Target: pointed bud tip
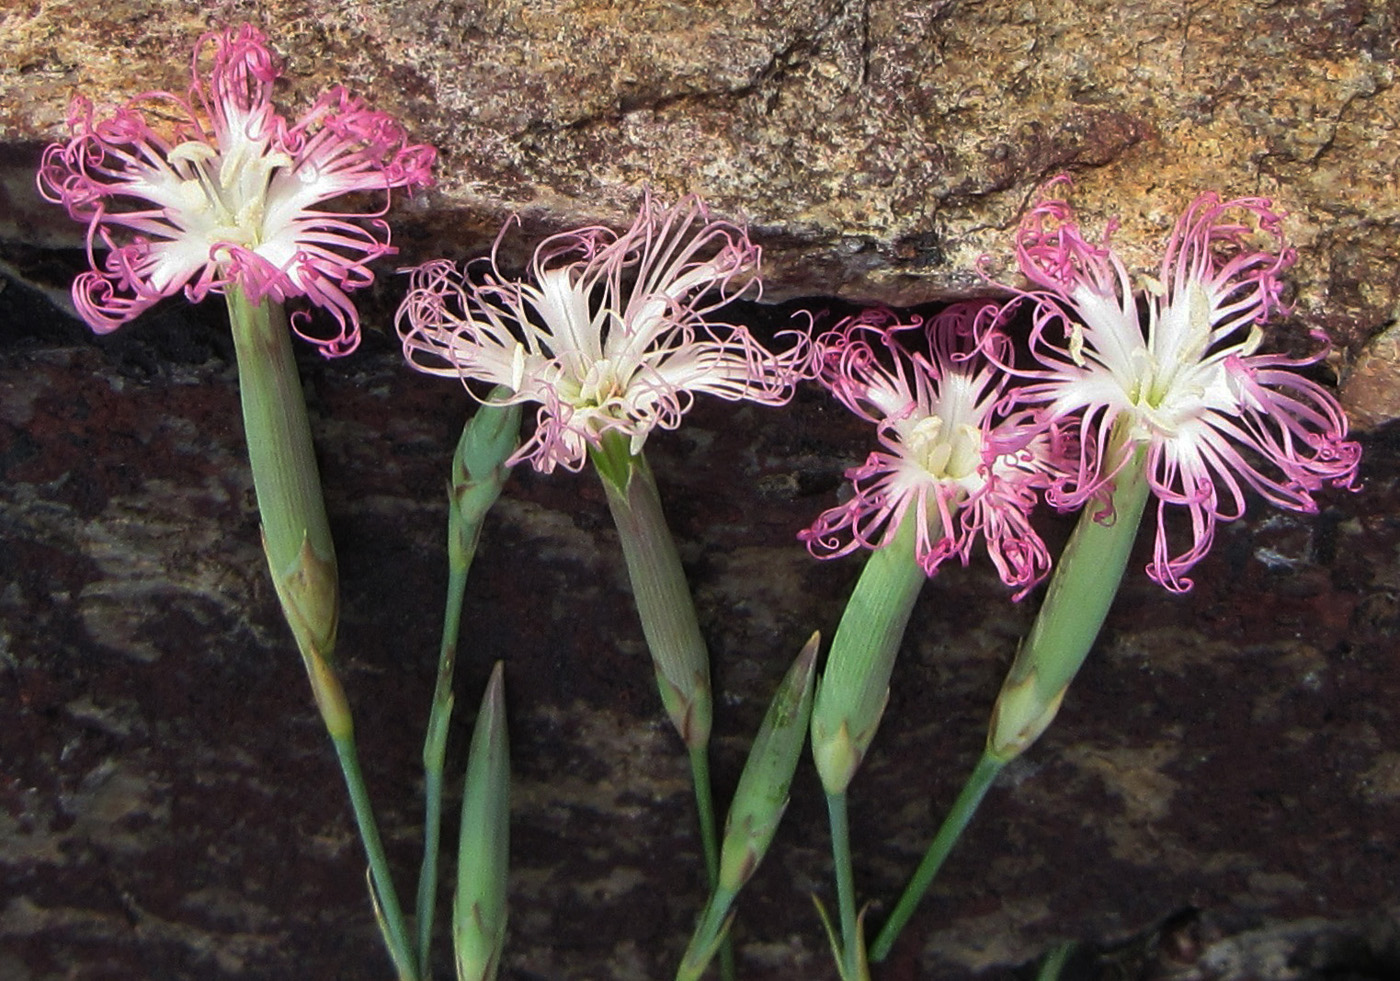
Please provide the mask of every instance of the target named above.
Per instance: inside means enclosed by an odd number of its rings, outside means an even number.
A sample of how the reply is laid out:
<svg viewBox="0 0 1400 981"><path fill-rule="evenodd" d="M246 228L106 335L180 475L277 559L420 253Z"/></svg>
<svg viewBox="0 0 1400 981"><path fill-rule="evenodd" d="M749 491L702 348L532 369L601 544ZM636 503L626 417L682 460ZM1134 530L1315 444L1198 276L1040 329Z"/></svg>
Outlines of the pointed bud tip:
<svg viewBox="0 0 1400 981"><path fill-rule="evenodd" d="M851 737L847 723L843 720L834 733L814 724L811 733L813 757L825 791L829 795L844 794L860 765L862 754Z"/></svg>
<svg viewBox="0 0 1400 981"><path fill-rule="evenodd" d="M503 756L507 752L505 748L506 707L504 697L504 662L497 660L494 665L480 704L480 717L475 731L485 733L486 740L485 749L489 754Z"/></svg>

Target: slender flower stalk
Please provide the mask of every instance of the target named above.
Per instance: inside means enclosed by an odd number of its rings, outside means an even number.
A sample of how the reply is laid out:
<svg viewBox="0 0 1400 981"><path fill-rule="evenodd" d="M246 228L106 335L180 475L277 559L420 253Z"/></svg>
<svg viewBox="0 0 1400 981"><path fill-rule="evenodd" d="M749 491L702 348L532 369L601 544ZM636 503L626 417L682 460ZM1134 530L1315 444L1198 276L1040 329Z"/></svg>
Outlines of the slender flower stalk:
<svg viewBox="0 0 1400 981"><path fill-rule="evenodd" d="M851 850L847 795L843 793L827 794L828 815L833 847L833 862L838 894L839 935L819 900L814 897L819 915L823 922L842 981L870 981L871 976L864 937L864 909L857 913Z"/></svg>
<svg viewBox="0 0 1400 981"><path fill-rule="evenodd" d="M1069 686L1093 645L1121 582L1148 498L1144 451L1140 451L1118 472L1104 517L1093 508L1083 509L1077 526L1058 561L1039 615L1017 654L994 707L987 743L982 755L870 949L871 960L883 962L1002 769L1045 731L1058 711Z"/></svg>
<svg viewBox="0 0 1400 981"><path fill-rule="evenodd" d="M826 926L843 981L856 981L869 977L861 915L857 912L847 799L848 787L874 737L888 699L890 677L910 614L927 576L916 557L917 521L910 517L899 523L894 540L871 554L843 614L817 692L811 720L812 754L826 793L837 894L838 935L828 920Z"/></svg>
<svg viewBox="0 0 1400 981"><path fill-rule="evenodd" d="M462 808L453 925L456 977L461 981L495 981L504 945L507 914L509 836L509 757L504 698L502 663L497 661L482 700L470 747Z"/></svg>
<svg viewBox="0 0 1400 981"><path fill-rule="evenodd" d="M263 546L278 599L303 659L316 704L333 743L370 868L371 887L377 918L400 979L418 978L410 952L407 930L358 760L351 712L332 659L337 633L339 602L336 565L307 418L282 306L266 298L253 307L237 287L231 287L227 296L239 372L241 401L255 491L263 520Z"/></svg>
<svg viewBox="0 0 1400 981"><path fill-rule="evenodd" d="M394 966L399 981L421 981L413 957L411 942L375 819L358 758L353 729L348 727L348 710L345 716L347 727L329 732L351 801L353 814L367 858L370 895L378 925ZM331 673L328 680L338 692L340 685Z"/></svg>
<svg viewBox="0 0 1400 981"><path fill-rule="evenodd" d="M449 577L437 679L424 743L425 801L424 850L417 895L418 963L420 976L427 979L436 902L444 765L449 725L454 703L452 689L465 587L486 515L499 496L510 471L505 462L517 449L521 413L518 406L481 406L464 428L454 454L448 488L448 545Z"/></svg>
<svg viewBox="0 0 1400 981"><path fill-rule="evenodd" d="M370 864L371 892L384 936L400 978L416 978L417 971L357 760L350 711L331 660L336 640L339 603L336 564L288 329L315 343L326 356L347 354L358 344L360 319L347 294L373 281L368 262L392 252L384 215L391 188L427 185L435 150L410 144L393 118L368 109L339 86L326 91L301 118L289 123L270 101L280 69L260 30L249 26L204 35L195 46L189 95L149 92L100 118L88 99L74 98L69 111L70 139L45 149L37 177L40 193L86 225L90 270L76 277L72 294L79 313L99 334L112 331L167 296L182 292L195 303L214 292L227 298L237 358L245 432L263 529L263 543L277 595L300 650L319 710L335 747ZM301 296L330 312L337 326L329 338L306 333L304 312L287 321L282 303ZM327 203L352 192L384 195L380 209L370 212L334 212Z"/></svg>
<svg viewBox="0 0 1400 981"><path fill-rule="evenodd" d="M632 587L635 604L651 656L662 703L688 751L707 877L712 891L719 883L719 846L708 754L713 708L708 655L675 544L667 527L654 479L643 455L628 453L627 442L617 433L606 433L601 448L591 451L617 528Z"/></svg>
<svg viewBox="0 0 1400 981"><path fill-rule="evenodd" d="M1063 451L1055 431L1040 424L1034 413L1005 411L1005 374L978 347L994 347L1000 308L990 303L956 304L927 323L900 324L889 312L876 310L845 321L816 341L820 381L847 407L876 426L880 449L847 473L855 492L847 503L826 512L799 536L818 557L842 556L864 547L872 550L835 635L812 713L813 756L827 796L837 886L839 937L832 930L832 944L845 979L868 975L854 892L846 793L876 733L887 700L893 667L912 609L925 580L951 555L966 563L980 537L1004 581L1023 594L1047 573L1048 553L1029 523L1029 512L1057 469ZM922 333L929 354L908 351L907 342Z"/></svg>
<svg viewBox="0 0 1400 981"><path fill-rule="evenodd" d="M742 328L711 322L710 313L751 289L757 294L759 250L740 227L713 218L694 196L666 209L647 196L633 226L620 234L596 226L550 237L536 248L527 281L508 279L500 271L495 250L479 269L460 274L449 262L431 262L417 269L396 321L408 362L419 370L506 389L477 397L489 405L536 403L536 428L508 463L528 460L542 474L560 467L577 473L591 457L603 483L618 531L664 706L688 748L711 886L718 881L718 849L708 765L708 741L712 713L708 656L678 557L642 447L654 428L675 429L698 393L775 405L785 403L808 368L808 352L801 338L786 353L772 354Z"/></svg>
<svg viewBox="0 0 1400 981"><path fill-rule="evenodd" d="M1047 500L1064 509L1082 508L1080 521L1057 569L1036 622L1018 653L994 707L985 753L871 950L877 960L885 956L1001 767L1025 751L1048 727L1095 641L1118 589L1148 498L1158 501L1151 578L1175 593L1191 588L1187 573L1210 549L1216 524L1243 516L1247 488L1279 507L1315 514L1314 493L1326 485L1352 489L1361 451L1347 436L1346 416L1329 391L1295 371L1322 358L1260 354L1264 323L1281 305L1281 274L1295 259L1282 240L1281 218L1264 199L1221 200L1208 192L1192 203L1170 234L1158 279L1148 280L1142 302L1148 315L1144 326L1128 271L1109 245L1112 225L1099 246L1084 239L1066 202L1046 195L1028 212L1015 245L1022 274L1038 289L1019 294L1031 304L1033 369L1017 371L1031 382L1015 390L1013 400L1079 432L1080 457L1046 491ZM1167 508L1185 508L1193 531L1190 547L1176 555L1167 542Z"/></svg>
<svg viewBox="0 0 1400 981"><path fill-rule="evenodd" d="M227 297L239 369L241 402L256 495L263 520L263 545L277 595L298 646L319 712L333 743L370 868L371 890L381 929L400 978L418 977L411 957L406 926L381 841L357 755L351 711L332 659L337 632L338 594L335 558L303 399L282 307L268 298L253 306L235 286Z"/></svg>
<svg viewBox="0 0 1400 981"><path fill-rule="evenodd" d="M883 962L956 843L976 812L986 794L1006 764L985 752L953 804L905 890L869 948L870 960L876 963Z"/></svg>

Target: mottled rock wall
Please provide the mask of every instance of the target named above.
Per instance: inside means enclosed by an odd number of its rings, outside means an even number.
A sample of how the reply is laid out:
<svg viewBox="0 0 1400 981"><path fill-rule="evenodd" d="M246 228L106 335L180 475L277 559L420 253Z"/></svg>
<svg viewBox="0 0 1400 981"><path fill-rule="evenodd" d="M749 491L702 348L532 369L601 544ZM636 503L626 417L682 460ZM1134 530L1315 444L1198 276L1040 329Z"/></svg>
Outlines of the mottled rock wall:
<svg viewBox="0 0 1400 981"><path fill-rule="evenodd" d="M416 221L399 236L409 257L479 251L511 212L540 229L626 218L644 181L669 196L700 191L722 212L748 217L766 250L770 297L831 294L900 304L982 289L973 265L985 253L1004 269L1009 230L1037 184L1062 171L1074 174L1085 219L1121 218L1123 250L1137 268L1151 271L1172 218L1200 190L1269 195L1291 214L1288 230L1302 257L1293 275L1301 315L1331 331L1349 358L1395 317L1400 298L1399 89L1394 88L1400 20L1388 0L1207 2L1082 0L733 0L688 4L632 0L233 0L219 4L141 0L25 0L0 13L0 143L33 143L58 136L72 92L114 102L148 88L184 89L190 40L209 26L248 18L262 25L288 62L287 105L302 104L329 81L341 81L409 120L416 133L445 151L441 187L408 205ZM1368 360L1355 400L1361 415L1392 416L1394 359ZM9 181L10 234L60 235L51 216L36 218L22 179Z"/></svg>
<svg viewBox="0 0 1400 981"><path fill-rule="evenodd" d="M669 196L693 189L751 224L766 250L770 298L803 294L903 301L978 291L977 257L1003 270L1010 229L1038 182L1069 170L1086 222L1121 216L1123 251L1145 272L1175 215L1200 188L1273 196L1290 214L1299 318L1334 332L1357 412L1372 422L1399 415L1393 337L1353 360L1400 306L1396 17L1393 3L963 2L577 2L11 0L0 13L0 443L0 978L385 978L341 783L261 565L227 334L214 307L193 313L177 302L103 340L64 319L20 279L60 295L75 265L51 250L77 244L78 229L33 196L33 166L75 91L113 102L147 88L185 86L190 41L207 26L252 18L287 59L289 110L335 80L367 93L445 151L441 186L398 205L404 259L479 251L514 211L530 233L628 215L643 181ZM1056 727L1000 784L881 979L1004 978L1065 937L1092 943L1100 971L1173 980L1396 976L1400 821L1400 572L1400 454L1393 430L1368 434L1361 495L1332 494L1316 518L1260 511L1223 530L1186 598L1131 577ZM506 658L516 784L511 936L504 974L515 980L665 978L702 902L685 764L660 714L601 490L588 476L516 474L490 524L474 574L457 704L472 704L493 658ZM413 876L419 807L414 769L433 673L444 559L440 487L466 404L456 385L407 374L388 339L374 331L350 360L303 362L346 596L341 651L372 785L401 883ZM869 450L869 432L816 391L780 413L701 403L684 428L648 444L717 665L717 785L727 794L771 686L812 627L832 630L859 563L812 561L792 535L835 499L842 469ZM1010 604L986 563L943 571L917 606L884 727L853 790L860 894L888 903L979 750L991 698L1033 610ZM825 818L817 784L804 765L779 842L743 900L737 937L741 976L757 981L834 977L807 893L830 893ZM382 327L402 285L386 274L367 307Z"/></svg>
<svg viewBox="0 0 1400 981"><path fill-rule="evenodd" d="M0 978L385 979L389 969L374 931L349 806L260 558L227 332L216 309L172 305L100 340L11 281L0 292ZM1400 960L1396 827L1400 827L1400 573L1400 444L1383 434L1368 439L1362 494L1331 493L1316 518L1256 509L1222 530L1189 596L1173 597L1145 579L1141 549L1100 641L1046 738L1003 776L880 981L1004 981L1061 939L1083 940L1102 975L1209 981L1291 981L1311 977L1393 978ZM505 658L514 768L512 914L504 977L516 981L653 981L670 976L703 898L686 763L660 709L602 490L592 476L517 471L491 518L471 580L448 772L460 775L468 720L493 659ZM370 781L400 883L413 881L420 813L417 761L434 671L445 568L442 485L466 403L457 383L409 374L386 339L371 335L358 353L334 363L301 353L345 594L339 653ZM647 444L715 660L717 793L726 798L773 685L812 628L832 632L860 562L815 562L792 536L837 497L841 471L869 451L869 427L812 389L782 411L702 401L677 433L658 433ZM886 721L853 788L857 886L879 921L981 748L991 701L1034 607L1012 604L988 563L944 569L922 594L898 665ZM804 761L778 841L741 903L737 956L744 981L813 981L835 977L808 894L830 897L828 842L820 787ZM1067 523L1041 521L1057 550ZM444 944L437 977L452 975Z"/></svg>

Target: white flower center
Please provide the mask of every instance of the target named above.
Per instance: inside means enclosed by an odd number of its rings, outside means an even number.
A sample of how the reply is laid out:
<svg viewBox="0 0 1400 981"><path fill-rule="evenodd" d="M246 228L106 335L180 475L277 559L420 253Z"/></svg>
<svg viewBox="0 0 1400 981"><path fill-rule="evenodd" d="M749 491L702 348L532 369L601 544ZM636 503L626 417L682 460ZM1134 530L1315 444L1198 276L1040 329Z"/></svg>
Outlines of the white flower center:
<svg viewBox="0 0 1400 981"><path fill-rule="evenodd" d="M1212 340L1211 304L1208 296L1198 283L1193 282L1187 287L1185 321L1174 331L1163 325L1162 334L1150 348L1142 348L1132 353L1134 379L1127 391L1128 399L1137 411L1139 436L1176 438L1183 425L1200 416L1206 405L1207 385L1224 372L1219 364L1203 365Z"/></svg>
<svg viewBox="0 0 1400 981"><path fill-rule="evenodd" d="M903 435L903 442L910 458L917 462L935 479L960 482L976 475L981 459L981 434L977 427L965 424L948 427L942 417L931 415L920 420Z"/></svg>
<svg viewBox="0 0 1400 981"><path fill-rule="evenodd" d="M602 408L607 406L621 395L624 389L614 371L611 359L603 358L589 364L580 383L575 403L578 408Z"/></svg>
<svg viewBox="0 0 1400 981"><path fill-rule="evenodd" d="M267 212L267 192L273 174L278 168L294 166L291 157L281 151L267 152L265 145L249 140L234 140L223 154L203 141L188 141L173 148L168 155L169 161L181 178L181 215L187 227L209 243L224 242L254 250L265 241L264 222Z"/></svg>

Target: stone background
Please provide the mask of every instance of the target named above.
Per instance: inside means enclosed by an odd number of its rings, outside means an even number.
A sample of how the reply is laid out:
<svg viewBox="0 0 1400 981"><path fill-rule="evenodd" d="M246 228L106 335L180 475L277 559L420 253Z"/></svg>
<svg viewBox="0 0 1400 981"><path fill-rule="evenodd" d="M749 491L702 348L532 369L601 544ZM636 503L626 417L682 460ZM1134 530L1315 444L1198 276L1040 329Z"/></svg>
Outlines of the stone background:
<svg viewBox="0 0 1400 981"><path fill-rule="evenodd" d="M624 221L645 181L667 196L699 190L723 213L746 218L765 250L769 300L825 296L913 303L979 291L977 257L1002 270L1012 225L1039 182L1068 170L1087 224L1121 215L1123 253L1147 272L1175 215L1201 188L1272 195L1290 214L1298 326L1323 325L1338 341L1334 367L1367 442L1361 494L1332 494L1316 518L1258 510L1221 533L1191 595L1176 598L1132 575L1056 727L995 791L879 981L1012 977L1063 938L1086 943L1075 977L1384 979L1400 974L1400 666L1399 449L1392 426L1398 299L1396 13L1391 3L797 2L299 2L173 4L142 0L0 2L0 978L385 978L342 786L263 571L238 416L231 347L218 310L172 304L101 340L60 312L79 230L32 194L33 165L75 91L113 102L144 88L183 88L190 40L208 25L253 18L288 61L284 105L293 111L331 80L367 93L445 151L441 186L397 205L403 259L474 254L514 212L530 235L587 220ZM685 764L660 715L604 500L590 476L516 474L494 516L473 575L458 705L474 704L494 658L506 658L516 784L509 979L667 978L702 900ZM341 651L371 783L402 883L415 869L418 740L431 688L443 575L441 483L467 404L455 384L409 375L383 330L402 286L388 275L368 302L364 349L333 365L301 352L346 592ZM837 497L841 471L867 452L869 432L814 390L779 412L701 403L683 429L648 444L717 665L717 784L725 797L772 686L813 626L832 631L859 562L814 562L792 536ZM991 699L1035 604L1011 605L987 564L942 572L917 607L880 738L854 788L858 890L879 904L893 897L978 752ZM740 976L804 981L834 976L808 893L829 894L825 815L816 783L804 767L779 842L741 903ZM747 307L741 314L762 333L785 323L790 308ZM467 708L450 759L460 767Z"/></svg>
<svg viewBox="0 0 1400 981"><path fill-rule="evenodd" d="M29 194L36 146L61 134L67 103L76 91L110 104L152 88L186 89L190 42L205 28L249 19L263 26L288 67L284 108L293 114L333 80L367 95L444 152L441 185L408 204L398 234L408 257L477 254L510 213L522 214L529 230L554 230L590 221L626 222L644 182L669 198L698 191L722 213L747 219L766 250L769 297L828 295L903 304L983 290L974 266L986 254L991 272L1005 271L1010 230L1037 186L1062 171L1075 175L1081 216L1096 229L1114 215L1122 221L1121 249L1133 267L1151 273L1174 217L1202 190L1270 197L1291 214L1287 232L1301 254L1294 278L1300 315L1332 333L1357 417L1376 423L1400 414L1393 340L1362 356L1366 342L1394 323L1400 303L1399 91L1395 84L1400 18L1390 0L1133 0L716 0L702 4L631 0L10 0L0 10L0 146L11 150L0 208L0 237L75 242L77 232Z"/></svg>
<svg viewBox="0 0 1400 981"><path fill-rule="evenodd" d="M43 296L11 280L0 294L0 959L5 979L206 978L384 978L349 807L258 554L255 505L244 459L230 344L217 310L172 305L104 339L55 313ZM1191 595L1173 598L1134 570L1056 726L997 786L878 981L1028 978L1025 968L1061 939L1088 945L1070 978L1388 979L1400 971L1400 742L1400 577L1400 446L1389 429L1366 438L1363 492L1331 494L1313 519L1259 509L1222 531ZM703 898L685 760L661 714L602 492L590 475L516 473L492 517L471 580L449 772L460 773L469 719L493 659L505 658L514 768L512 918L504 976L514 981L669 978ZM334 364L301 352L345 591L340 650L369 780L402 884L416 872L420 738L433 678L445 566L441 485L467 402L456 383L410 374L380 334ZM716 662L718 796L727 798L771 689L811 628L832 632L860 562L815 562L792 536L837 497L841 471L868 451L867 427L813 389L783 411L700 403L682 429L647 444ZM857 887L878 922L979 752L992 699L1037 601L1016 606L981 559L940 573L921 596L896 673L885 725L853 789ZM741 978L805 981L835 977L808 894L831 898L824 805L809 766L803 765L778 842L742 900L738 943ZM742 313L767 332L784 312L750 306ZM1047 517L1042 525L1057 548L1069 525ZM436 976L452 974L444 947Z"/></svg>

